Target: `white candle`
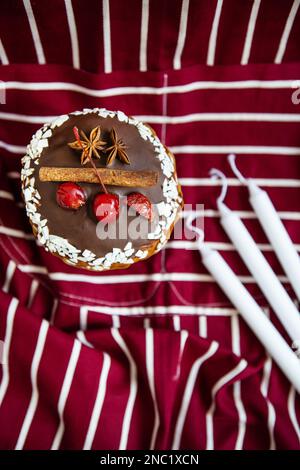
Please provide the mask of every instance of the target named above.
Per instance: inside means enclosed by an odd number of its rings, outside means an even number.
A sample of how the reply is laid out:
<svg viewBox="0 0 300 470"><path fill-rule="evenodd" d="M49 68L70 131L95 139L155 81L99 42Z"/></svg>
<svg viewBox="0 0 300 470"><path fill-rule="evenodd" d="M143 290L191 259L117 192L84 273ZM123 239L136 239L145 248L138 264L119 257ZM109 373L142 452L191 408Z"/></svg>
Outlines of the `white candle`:
<svg viewBox="0 0 300 470"><path fill-rule="evenodd" d="M273 248L292 286L299 300L300 300L300 257L295 248L287 231L279 217L269 196L266 191L262 190L250 179L245 178L238 169L235 162L236 156L232 154L227 157L232 170L239 180L248 187L250 196L249 200L261 224L263 229Z"/></svg>
<svg viewBox="0 0 300 470"><path fill-rule="evenodd" d="M296 390L300 393L300 361L258 305L240 281L218 252L207 248L204 243L199 249L202 256L202 260L204 265L241 315L254 333L289 380L294 386Z"/></svg>
<svg viewBox="0 0 300 470"><path fill-rule="evenodd" d="M278 279L260 250L255 243L252 237L239 217L227 207L224 203L219 200L217 205L221 215L221 223L228 236L231 240L250 272L291 338L295 341L300 339L300 316L298 311L282 285Z"/></svg>
<svg viewBox="0 0 300 470"><path fill-rule="evenodd" d="M288 233L278 215L271 200L266 191L262 190L250 179L247 182L250 197L249 200L272 246L290 282L299 300L300 300L300 258L290 238Z"/></svg>

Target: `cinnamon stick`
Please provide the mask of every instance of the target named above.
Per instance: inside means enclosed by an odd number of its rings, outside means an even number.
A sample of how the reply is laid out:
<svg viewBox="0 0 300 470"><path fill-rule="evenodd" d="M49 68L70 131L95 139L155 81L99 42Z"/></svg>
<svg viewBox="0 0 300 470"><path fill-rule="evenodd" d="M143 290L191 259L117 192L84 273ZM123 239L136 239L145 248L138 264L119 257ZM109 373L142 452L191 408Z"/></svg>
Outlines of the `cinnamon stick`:
<svg viewBox="0 0 300 470"><path fill-rule="evenodd" d="M98 173L99 172L104 184L117 186L138 187L149 187L157 184L158 178L158 173L154 171L133 171L103 168L97 168ZM78 167L74 168L52 167L41 167L39 171L39 177L41 181L63 182L67 181L74 182L99 183L97 176L92 168L82 168Z"/></svg>

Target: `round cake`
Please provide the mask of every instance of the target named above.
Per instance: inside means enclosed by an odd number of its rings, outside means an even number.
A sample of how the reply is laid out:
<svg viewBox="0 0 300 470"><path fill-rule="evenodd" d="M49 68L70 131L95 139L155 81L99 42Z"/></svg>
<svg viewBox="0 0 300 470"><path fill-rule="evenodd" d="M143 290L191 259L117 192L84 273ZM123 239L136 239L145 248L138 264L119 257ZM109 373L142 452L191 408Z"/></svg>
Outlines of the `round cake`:
<svg viewBox="0 0 300 470"><path fill-rule="evenodd" d="M151 127L119 111L111 111L101 108L94 108L63 115L39 129L32 138L22 162L21 181L26 210L35 236L45 249L72 266L98 271L127 267L158 252L165 244L170 236L183 204L181 189L177 179L174 156L160 141Z"/></svg>

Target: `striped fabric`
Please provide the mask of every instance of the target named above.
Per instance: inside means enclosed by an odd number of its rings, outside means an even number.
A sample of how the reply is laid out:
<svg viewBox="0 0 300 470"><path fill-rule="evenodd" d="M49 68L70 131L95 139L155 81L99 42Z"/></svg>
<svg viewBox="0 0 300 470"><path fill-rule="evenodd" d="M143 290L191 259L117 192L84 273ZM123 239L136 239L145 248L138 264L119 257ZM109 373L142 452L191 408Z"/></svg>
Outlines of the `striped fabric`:
<svg viewBox="0 0 300 470"><path fill-rule="evenodd" d="M218 249L279 329L284 333L255 283L221 228L215 202L220 190L219 183L208 179L209 168L217 167L229 175L228 205L239 213L293 299L294 295L248 203L247 192L230 172L226 159L228 152L237 152L240 170L267 190L300 252L300 97L299 0L89 0L51 0L2 0L0 19L0 78L6 90L5 104L0 104L0 284L0 339L4 341L3 364L0 368L0 448L8 449L300 449L300 406L299 397L203 267L194 242L189 240L171 240L163 252L124 271L90 273L69 267L43 250L34 241L20 195L20 159L32 134L41 124L57 115L85 107L103 106L112 109L121 109L150 123L163 141L174 151L186 204L205 204L205 235L208 244Z"/></svg>

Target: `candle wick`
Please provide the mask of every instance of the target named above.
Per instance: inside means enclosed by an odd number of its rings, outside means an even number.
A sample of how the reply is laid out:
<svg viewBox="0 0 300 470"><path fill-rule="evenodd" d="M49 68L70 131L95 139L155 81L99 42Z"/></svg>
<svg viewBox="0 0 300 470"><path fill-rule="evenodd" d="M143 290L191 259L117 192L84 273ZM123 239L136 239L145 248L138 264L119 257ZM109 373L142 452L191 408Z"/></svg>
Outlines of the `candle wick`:
<svg viewBox="0 0 300 470"><path fill-rule="evenodd" d="M219 197L217 198L217 202L218 206L223 203L227 193L228 188L228 184L227 179L224 173L223 174L220 170L213 168L212 168L209 173L211 177L213 180L220 179L222 187L221 190Z"/></svg>
<svg viewBox="0 0 300 470"><path fill-rule="evenodd" d="M237 167L236 162L236 156L235 154L231 154L229 155L228 156L228 161L232 170L235 175L239 180L241 183L246 185L248 184L247 180L240 171Z"/></svg>

